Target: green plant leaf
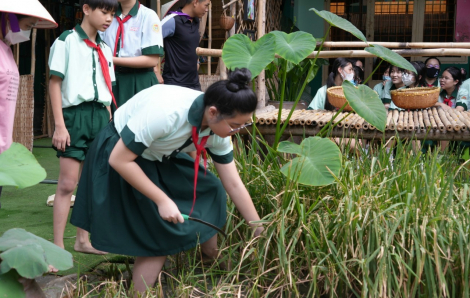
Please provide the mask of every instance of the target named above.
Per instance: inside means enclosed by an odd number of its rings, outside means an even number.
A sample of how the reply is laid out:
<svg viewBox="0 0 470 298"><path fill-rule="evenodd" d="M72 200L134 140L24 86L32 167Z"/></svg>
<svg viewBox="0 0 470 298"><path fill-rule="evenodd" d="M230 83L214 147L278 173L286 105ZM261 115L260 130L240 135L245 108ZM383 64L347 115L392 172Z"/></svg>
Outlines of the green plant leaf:
<svg viewBox="0 0 470 298"><path fill-rule="evenodd" d="M28 264L42 264L51 265L60 270L65 270L70 268L73 266L72 255L63 249L44 239L26 231L23 229L16 228L6 231L0 238L0 251L3 251L2 256L3 261L1 267L8 257L14 258L16 254L6 254L4 259L4 254L18 247L26 247L27 251L32 248L38 246L42 249L43 253L38 255L32 253L27 256L32 258L27 260ZM12 263L14 260L7 262L11 268L16 268L22 264ZM47 272L48 268L47 267L43 273L42 271L40 275ZM28 275L34 274L36 271L28 273ZM23 271L18 270L21 275Z"/></svg>
<svg viewBox="0 0 470 298"><path fill-rule="evenodd" d="M344 94L348 102L355 112L363 118L369 123L376 127L380 131L384 132L386 123L387 115L384 107L382 102L378 96L377 93L367 86L363 85L359 85L356 87L349 81L345 80L342 84Z"/></svg>
<svg viewBox="0 0 470 298"><path fill-rule="evenodd" d="M416 70L410 62L405 59L400 55L387 48L380 45L375 44L371 44L370 46L365 48L366 51L375 55L375 56L379 57L395 66L405 69L406 69L412 72L416 72Z"/></svg>
<svg viewBox="0 0 470 298"><path fill-rule="evenodd" d="M232 36L225 42L222 53L222 58L225 64L230 70L234 70L236 68L248 68L251 72L253 78L259 75L272 60L273 62L275 55L275 39L274 35L268 34L265 35L255 42L253 42L245 35L241 34L237 34Z"/></svg>
<svg viewBox="0 0 470 298"><path fill-rule="evenodd" d="M278 152L282 152L287 153L301 155L302 153L302 146L288 141L282 141L284 142L280 142L277 149Z"/></svg>
<svg viewBox="0 0 470 298"><path fill-rule="evenodd" d="M4 186L8 185L17 186L21 188L29 187L38 183L46 178L46 171L41 167L32 153L27 148L22 145L14 142L7 150L0 154L0 185Z"/></svg>
<svg viewBox="0 0 470 298"><path fill-rule="evenodd" d="M15 247L11 248L0 254L2 261L0 264L0 274L6 273L12 269L16 269L19 275L23 277L32 279L40 276L44 273L48 272L48 265L44 258L44 251L42 247L38 244L34 243L30 243L25 245L19 245Z"/></svg>
<svg viewBox="0 0 470 298"><path fill-rule="evenodd" d="M280 31L273 31L269 33L275 36L275 41L276 45L275 50L278 55L287 60L295 64L298 64L314 51L316 46L316 42L312 35L303 31L299 31L288 34L284 32Z"/></svg>
<svg viewBox="0 0 470 298"><path fill-rule="evenodd" d="M6 297L23 298L25 297L25 293L23 287L23 286L18 280L19 276L18 273L14 270L10 270L8 273L0 275L0 297Z"/></svg>
<svg viewBox="0 0 470 298"><path fill-rule="evenodd" d="M341 29L350 33L355 36L359 39L367 43L366 37L365 37L363 33L350 22L347 20L338 16L335 14L325 10L319 11L314 8L311 8L310 11L313 11L319 16L329 23L331 26L340 28Z"/></svg>
<svg viewBox="0 0 470 298"><path fill-rule="evenodd" d="M330 184L334 182L335 178L330 172L334 173L334 175L338 176L341 168L341 153L337 145L329 139L317 137L310 137L303 140L301 144L295 146L286 142L280 143L278 151L295 154L299 155L281 168L281 172L295 181L302 184L314 186L321 186ZM300 153L297 146L301 147Z"/></svg>

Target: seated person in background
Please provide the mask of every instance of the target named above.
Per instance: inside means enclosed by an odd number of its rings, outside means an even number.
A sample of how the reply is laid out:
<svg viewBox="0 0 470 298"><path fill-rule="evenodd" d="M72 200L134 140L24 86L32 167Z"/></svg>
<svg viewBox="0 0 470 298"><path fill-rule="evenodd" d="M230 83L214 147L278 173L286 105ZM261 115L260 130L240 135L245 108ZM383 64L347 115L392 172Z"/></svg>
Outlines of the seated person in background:
<svg viewBox="0 0 470 298"><path fill-rule="evenodd" d="M353 62L351 60L344 58L337 58L333 64L332 71L329 75L327 82L327 84L320 88L317 92L315 96L307 109L319 109L334 110L335 108L328 102L326 90L331 87L338 86L342 85L343 80L348 80L352 82L354 78Z"/></svg>
<svg viewBox="0 0 470 298"><path fill-rule="evenodd" d="M391 81L387 81L385 85L383 94L382 101L384 104L386 109L393 108L399 108L394 105L395 104L392 105L391 93L389 93L393 90L401 89L406 87L402 79L404 71L404 69L391 65L390 69L390 73Z"/></svg>
<svg viewBox="0 0 470 298"><path fill-rule="evenodd" d="M384 88L388 81L391 81L390 74L390 64L385 70L383 75L382 77L383 81L382 82L375 85L373 89L378 95L382 100L383 96Z"/></svg>
<svg viewBox="0 0 470 298"><path fill-rule="evenodd" d="M439 78L440 82L441 90L438 102L434 105L444 108L442 109L455 109L461 111L466 111L469 105L468 90L464 88L460 88L461 84L466 77L466 71L452 66L445 69L442 74Z"/></svg>
<svg viewBox="0 0 470 298"><path fill-rule="evenodd" d="M430 57L425 60L425 66L424 75L422 80L421 85L425 87L431 87L435 86L439 87L440 85L439 84L440 80L438 80L441 64L439 59L436 57Z"/></svg>
<svg viewBox="0 0 470 298"><path fill-rule="evenodd" d="M385 102L389 101L389 109L393 109L404 110L396 106L391 99L391 95L390 91L398 89L419 87L421 77L420 73L422 72L422 65L416 62L410 63L413 65L416 71L412 72L408 70L402 69L395 66L391 66L391 76L392 80L389 88L384 88L385 91L383 97L384 95L383 101L387 108L387 104Z"/></svg>
<svg viewBox="0 0 470 298"><path fill-rule="evenodd" d="M364 73L364 64L362 60L360 59L355 59L353 65L359 67Z"/></svg>
<svg viewBox="0 0 470 298"><path fill-rule="evenodd" d="M363 70L359 67L357 66L353 66L354 72L354 79L352 83L356 86L360 84L364 81L364 74Z"/></svg>

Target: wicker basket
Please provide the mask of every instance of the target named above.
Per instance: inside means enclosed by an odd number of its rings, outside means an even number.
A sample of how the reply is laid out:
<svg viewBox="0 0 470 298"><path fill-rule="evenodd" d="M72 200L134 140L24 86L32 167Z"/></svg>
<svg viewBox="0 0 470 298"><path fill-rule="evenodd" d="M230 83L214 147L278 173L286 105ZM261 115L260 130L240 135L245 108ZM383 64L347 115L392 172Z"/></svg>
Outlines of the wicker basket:
<svg viewBox="0 0 470 298"><path fill-rule="evenodd" d="M438 100L440 91L440 87L417 87L415 88L392 90L391 95L393 103L398 107L409 110L412 109L423 109L431 107L435 105Z"/></svg>
<svg viewBox="0 0 470 298"><path fill-rule="evenodd" d="M331 87L327 89L327 94L329 102L335 107L339 109L340 108L346 103L346 98L345 98L342 86L337 86L335 87ZM353 110L349 104L342 110L345 111L353 111Z"/></svg>
<svg viewBox="0 0 470 298"><path fill-rule="evenodd" d="M21 75L20 78L14 123L13 132L13 137L12 135L13 142L21 143L23 145L31 151L33 147L33 131L34 109L34 75Z"/></svg>
<svg viewBox="0 0 470 298"><path fill-rule="evenodd" d="M235 19L232 17L226 15L224 11L220 17L219 22L220 25L222 29L226 30L226 31L230 30L233 26L235 22Z"/></svg>

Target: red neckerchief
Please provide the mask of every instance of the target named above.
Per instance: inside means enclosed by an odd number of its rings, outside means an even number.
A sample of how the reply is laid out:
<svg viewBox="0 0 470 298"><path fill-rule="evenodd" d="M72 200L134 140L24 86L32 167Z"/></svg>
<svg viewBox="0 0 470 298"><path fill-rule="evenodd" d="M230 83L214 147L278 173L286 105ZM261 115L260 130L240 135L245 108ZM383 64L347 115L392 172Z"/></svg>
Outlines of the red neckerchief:
<svg viewBox="0 0 470 298"><path fill-rule="evenodd" d="M113 102L117 109L118 107L112 91L111 80L108 67L108 63L105 56L100 47L92 42L88 39L84 39L84 41L89 47L93 48L98 52L99 60L101 66L102 72L104 78L109 91L112 97Z"/></svg>
<svg viewBox="0 0 470 298"><path fill-rule="evenodd" d="M118 45L118 43L121 36L121 48L125 47L124 46L124 23L125 23L132 17L129 13L122 21L120 17L121 16L116 16L116 20L118 21L118 27L116 35L115 45L114 49L113 56L116 56ZM139 3L139 9L140 7L140 1Z"/></svg>
<svg viewBox="0 0 470 298"><path fill-rule="evenodd" d="M207 165L207 159L205 145L206 144L209 137L210 136L206 136L202 137L201 142L198 144L199 135L198 134L197 129L194 125L192 129L192 134L193 142L196 148L196 158L194 164L194 169L195 173L194 178L194 189L193 202L191 210L189 214L190 216L192 213L195 205L196 199L196 195L197 179L201 153L203 153L204 167L206 171Z"/></svg>
<svg viewBox="0 0 470 298"><path fill-rule="evenodd" d="M453 95L452 97L451 95L448 99L447 96L444 100L444 104L445 104L451 107L453 106L452 99L454 99Z"/></svg>

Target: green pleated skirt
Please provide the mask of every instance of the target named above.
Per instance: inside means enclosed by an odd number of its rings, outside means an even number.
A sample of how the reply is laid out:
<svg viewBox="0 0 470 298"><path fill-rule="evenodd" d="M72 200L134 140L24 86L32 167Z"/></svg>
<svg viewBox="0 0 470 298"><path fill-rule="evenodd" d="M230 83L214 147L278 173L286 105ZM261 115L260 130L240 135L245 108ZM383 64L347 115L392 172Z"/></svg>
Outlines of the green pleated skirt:
<svg viewBox="0 0 470 298"><path fill-rule="evenodd" d="M159 215L157 205L131 186L110 166L108 161L110 154L120 137L111 122L98 135L92 144L85 161L71 218L72 224L90 232L93 247L106 252L134 256L161 256L173 254L193 248L199 243L204 243L216 234L215 230L205 225L192 221L176 224L165 221ZM173 200L183 214L188 214L191 209L193 197L194 160L183 152L172 158L164 158L163 162L147 160L139 156L135 161L148 177ZM197 199L192 216L206 221L222 228L226 220L226 193L219 179L210 172L205 173L204 168L200 165L197 188Z"/></svg>
<svg viewBox="0 0 470 298"><path fill-rule="evenodd" d="M116 85L112 87L113 93L117 103L118 107L119 107L125 103L136 94L141 91L154 85L158 84L158 80L154 72L130 73L119 73L115 72L116 80ZM113 102L111 105L113 115L116 109L116 108Z"/></svg>

